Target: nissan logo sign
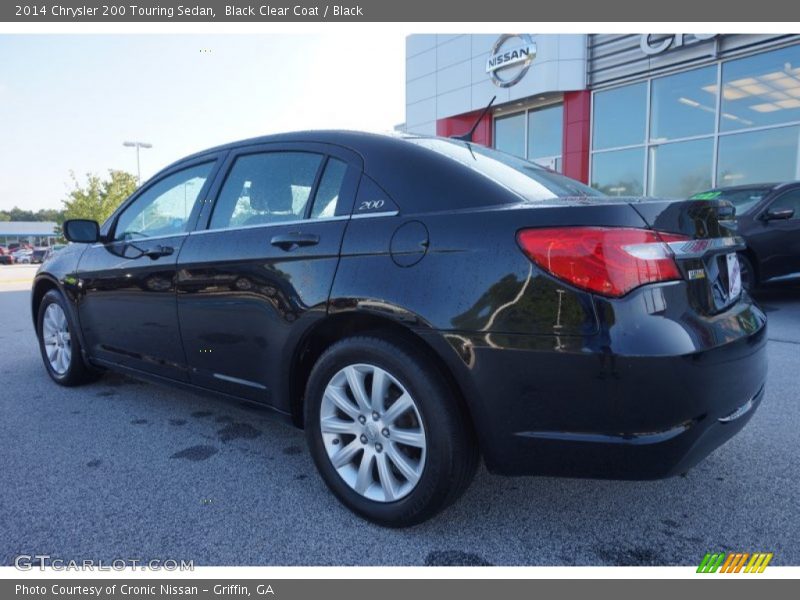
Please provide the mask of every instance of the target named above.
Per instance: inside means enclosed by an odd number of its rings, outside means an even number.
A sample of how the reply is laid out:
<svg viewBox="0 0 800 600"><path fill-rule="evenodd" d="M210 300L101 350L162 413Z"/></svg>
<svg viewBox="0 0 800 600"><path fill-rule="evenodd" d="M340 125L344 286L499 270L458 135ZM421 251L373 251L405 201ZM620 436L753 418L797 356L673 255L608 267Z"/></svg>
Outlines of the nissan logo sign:
<svg viewBox="0 0 800 600"><path fill-rule="evenodd" d="M524 77L536 55L536 45L529 34L503 34L495 41L486 64L486 71L495 85L505 88L513 86Z"/></svg>

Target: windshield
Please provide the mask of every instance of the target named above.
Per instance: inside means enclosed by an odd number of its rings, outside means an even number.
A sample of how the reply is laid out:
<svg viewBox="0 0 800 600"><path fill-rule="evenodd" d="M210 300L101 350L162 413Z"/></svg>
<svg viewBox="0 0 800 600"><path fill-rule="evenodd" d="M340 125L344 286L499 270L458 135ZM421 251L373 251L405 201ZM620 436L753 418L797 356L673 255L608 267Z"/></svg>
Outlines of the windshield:
<svg viewBox="0 0 800 600"><path fill-rule="evenodd" d="M410 142L437 152L466 166L502 185L528 201L540 201L560 197L568 197L605 196L602 193L577 181L520 158L492 149L467 142L432 138L406 138Z"/></svg>
<svg viewBox="0 0 800 600"><path fill-rule="evenodd" d="M703 200L708 200L717 199L729 201L736 207L736 214L740 215L745 213L761 201L770 191L771 187L755 187L753 188L743 188L728 190L723 189L719 190L712 190L694 195L690 199Z"/></svg>

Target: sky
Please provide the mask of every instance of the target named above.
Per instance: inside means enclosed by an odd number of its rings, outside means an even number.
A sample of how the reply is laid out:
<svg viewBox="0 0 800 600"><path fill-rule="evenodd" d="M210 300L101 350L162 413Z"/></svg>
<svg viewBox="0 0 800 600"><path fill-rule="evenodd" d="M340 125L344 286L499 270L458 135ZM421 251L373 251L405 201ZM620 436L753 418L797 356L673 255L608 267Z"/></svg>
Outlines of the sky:
<svg viewBox="0 0 800 600"><path fill-rule="evenodd" d="M0 211L15 206L25 209L58 208L71 187L70 170L82 181L89 172L104 174L111 168L136 172L136 150L122 146L124 140L150 142L154 148L141 150L141 172L143 181L180 157L224 142L277 132L321 128L340 128L388 132L404 120L405 35L375 34L200 35L196 34L145 35L0 35Z"/></svg>

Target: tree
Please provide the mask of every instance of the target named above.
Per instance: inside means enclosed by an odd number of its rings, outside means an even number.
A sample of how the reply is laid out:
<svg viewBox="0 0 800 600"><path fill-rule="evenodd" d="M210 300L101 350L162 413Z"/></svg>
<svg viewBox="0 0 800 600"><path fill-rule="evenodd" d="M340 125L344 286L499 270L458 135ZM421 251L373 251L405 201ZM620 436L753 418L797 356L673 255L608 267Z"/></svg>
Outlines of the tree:
<svg viewBox="0 0 800 600"><path fill-rule="evenodd" d="M63 215L62 211L55 209L41 209L36 212L22 209L16 206L9 210L0 211L0 221L10 221L14 222L18 221L55 222L59 223L63 222Z"/></svg>
<svg viewBox="0 0 800 600"><path fill-rule="evenodd" d="M123 171L115 170L109 170L109 179L102 179L96 174L88 173L84 184L78 181L75 175L71 173L74 188L63 201L64 207L64 218L69 219L92 219L102 224L114 211L136 188L136 179L134 175Z"/></svg>

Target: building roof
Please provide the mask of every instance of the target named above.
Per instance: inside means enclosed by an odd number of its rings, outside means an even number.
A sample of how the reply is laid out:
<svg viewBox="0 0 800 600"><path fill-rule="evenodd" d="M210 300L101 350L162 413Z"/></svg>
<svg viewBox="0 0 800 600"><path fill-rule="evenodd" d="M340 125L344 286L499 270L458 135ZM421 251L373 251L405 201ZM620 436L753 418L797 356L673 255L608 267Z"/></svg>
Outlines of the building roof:
<svg viewBox="0 0 800 600"><path fill-rule="evenodd" d="M0 236L55 236L55 229L57 225L55 222L45 222L23 221L8 222L0 221Z"/></svg>

